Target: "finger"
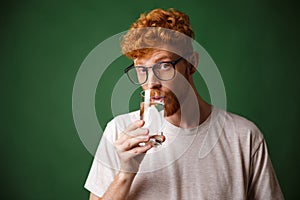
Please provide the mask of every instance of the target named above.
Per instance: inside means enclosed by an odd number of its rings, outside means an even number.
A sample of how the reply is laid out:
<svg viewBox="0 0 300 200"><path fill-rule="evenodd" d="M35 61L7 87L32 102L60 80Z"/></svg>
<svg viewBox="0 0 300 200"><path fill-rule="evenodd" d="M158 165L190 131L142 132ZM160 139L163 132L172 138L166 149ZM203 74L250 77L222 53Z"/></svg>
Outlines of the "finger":
<svg viewBox="0 0 300 200"><path fill-rule="evenodd" d="M120 134L119 141L116 141L116 143L121 143L125 141L128 137L128 133L137 129L138 128L142 127L144 125L144 121L142 120L138 120L132 123Z"/></svg>
<svg viewBox="0 0 300 200"><path fill-rule="evenodd" d="M150 132L149 131L147 128L138 128L134 130L126 133L127 135L135 137L135 136L139 136L146 135Z"/></svg>
<svg viewBox="0 0 300 200"><path fill-rule="evenodd" d="M138 128L133 131L126 133L124 132L120 135L122 136L118 139L117 143L120 144L124 143L125 141L131 138L145 135L149 134L149 130L148 129Z"/></svg>
<svg viewBox="0 0 300 200"><path fill-rule="evenodd" d="M137 146L139 145L137 144L144 142L148 142L150 138L148 135L141 135L143 136L138 136L132 137L123 142L123 143L119 145L119 149L122 151L127 151Z"/></svg>
<svg viewBox="0 0 300 200"><path fill-rule="evenodd" d="M145 153L150 149L153 147L152 143L147 143L146 145L141 147L139 146L134 148L127 152L134 155L135 155L135 156L140 154Z"/></svg>
<svg viewBox="0 0 300 200"><path fill-rule="evenodd" d="M142 120L138 120L134 122L129 125L123 132L127 133L132 131L143 126L144 125L144 121Z"/></svg>

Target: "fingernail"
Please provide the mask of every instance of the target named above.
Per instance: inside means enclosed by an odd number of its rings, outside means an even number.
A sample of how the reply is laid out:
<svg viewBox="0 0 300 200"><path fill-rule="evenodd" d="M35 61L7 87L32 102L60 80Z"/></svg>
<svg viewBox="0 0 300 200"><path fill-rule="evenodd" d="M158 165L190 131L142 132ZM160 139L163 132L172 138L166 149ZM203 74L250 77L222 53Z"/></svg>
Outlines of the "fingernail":
<svg viewBox="0 0 300 200"><path fill-rule="evenodd" d="M146 128L144 131L144 134L148 134L149 132L148 128L147 130Z"/></svg>

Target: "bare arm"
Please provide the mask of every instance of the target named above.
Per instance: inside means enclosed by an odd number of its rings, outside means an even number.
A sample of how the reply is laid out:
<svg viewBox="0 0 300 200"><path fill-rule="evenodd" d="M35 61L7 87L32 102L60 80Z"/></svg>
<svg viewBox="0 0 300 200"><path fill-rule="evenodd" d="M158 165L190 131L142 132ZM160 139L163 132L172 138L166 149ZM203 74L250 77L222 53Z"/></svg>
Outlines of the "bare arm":
<svg viewBox="0 0 300 200"><path fill-rule="evenodd" d="M90 195L89 200L101 200L103 199L99 197L92 193L90 193Z"/></svg>

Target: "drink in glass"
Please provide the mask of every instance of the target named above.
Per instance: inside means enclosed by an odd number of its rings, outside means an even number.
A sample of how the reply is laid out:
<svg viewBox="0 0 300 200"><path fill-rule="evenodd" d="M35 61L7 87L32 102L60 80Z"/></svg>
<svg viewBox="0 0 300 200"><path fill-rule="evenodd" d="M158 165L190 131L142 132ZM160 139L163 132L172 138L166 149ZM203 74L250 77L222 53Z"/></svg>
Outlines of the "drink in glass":
<svg viewBox="0 0 300 200"><path fill-rule="evenodd" d="M155 89L149 89L141 92L140 113L140 119L144 120L145 123L143 127L148 129L150 138L149 142L150 142L155 146L160 146L163 140L162 138L163 132L162 132L164 121L164 96L163 92L160 91ZM145 143L141 143L139 145L144 147Z"/></svg>

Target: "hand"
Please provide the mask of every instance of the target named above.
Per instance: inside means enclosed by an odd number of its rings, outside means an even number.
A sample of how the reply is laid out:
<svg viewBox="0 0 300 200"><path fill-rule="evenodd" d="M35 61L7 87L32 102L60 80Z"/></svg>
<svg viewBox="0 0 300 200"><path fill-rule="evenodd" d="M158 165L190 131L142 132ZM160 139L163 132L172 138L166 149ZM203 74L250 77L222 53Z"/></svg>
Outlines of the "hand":
<svg viewBox="0 0 300 200"><path fill-rule="evenodd" d="M121 165L121 171L132 173L137 173L137 172L139 168L140 164L144 157L146 152L154 146L151 142L148 142L150 138L148 129L145 129L141 128L144 124L144 120L138 120L131 124L121 133L119 138L115 141L114 145L117 151L117 153L119 157ZM143 146L139 146L139 143L144 143L147 145Z"/></svg>

